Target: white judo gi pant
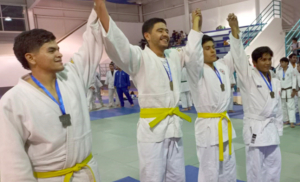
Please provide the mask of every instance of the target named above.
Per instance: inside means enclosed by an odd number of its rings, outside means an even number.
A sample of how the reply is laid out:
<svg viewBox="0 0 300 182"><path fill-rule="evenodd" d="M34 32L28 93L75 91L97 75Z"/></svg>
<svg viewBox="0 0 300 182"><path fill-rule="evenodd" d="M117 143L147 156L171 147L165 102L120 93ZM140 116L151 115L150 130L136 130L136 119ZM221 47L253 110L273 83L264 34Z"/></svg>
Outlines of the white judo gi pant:
<svg viewBox="0 0 300 182"><path fill-rule="evenodd" d="M116 105L120 105L120 103L117 92L115 88L111 89L110 88L108 89L109 93L109 107L115 107ZM116 98L116 102L114 102L114 94Z"/></svg>
<svg viewBox="0 0 300 182"><path fill-rule="evenodd" d="M189 91L185 92L181 92L180 99L181 99L182 107L183 108L185 108L192 107L193 103L192 104L191 92Z"/></svg>
<svg viewBox="0 0 300 182"><path fill-rule="evenodd" d="M95 103L96 99L97 98L101 106L102 105L103 107L103 102L101 94L101 90L100 87L96 87L96 91L93 92L93 99Z"/></svg>
<svg viewBox="0 0 300 182"><path fill-rule="evenodd" d="M296 122L295 111L295 102L294 98L287 99L287 103L285 98L280 99L282 100L282 104L283 120L284 122L289 121L291 122L289 123L294 123Z"/></svg>
<svg viewBox="0 0 300 182"><path fill-rule="evenodd" d="M280 182L281 164L281 154L280 147L277 145L258 147L250 147L247 144L246 149L246 158L247 178L247 182Z"/></svg>
<svg viewBox="0 0 300 182"><path fill-rule="evenodd" d="M296 96L294 97L295 103L295 113L299 112L300 114L299 109L300 111L299 104L299 100L298 96Z"/></svg>
<svg viewBox="0 0 300 182"><path fill-rule="evenodd" d="M236 182L236 162L234 148L233 143L232 146L232 155L229 155L229 148L228 141L223 143L224 150L223 155L224 153L224 161L219 161L219 144L205 147L201 147L197 146L197 154L199 162L199 167L198 182Z"/></svg>
<svg viewBox="0 0 300 182"><path fill-rule="evenodd" d="M183 147L182 138L168 138L161 142L153 143L148 143L138 142L139 163L140 175L140 181L143 182L185 182L185 173L184 154Z"/></svg>

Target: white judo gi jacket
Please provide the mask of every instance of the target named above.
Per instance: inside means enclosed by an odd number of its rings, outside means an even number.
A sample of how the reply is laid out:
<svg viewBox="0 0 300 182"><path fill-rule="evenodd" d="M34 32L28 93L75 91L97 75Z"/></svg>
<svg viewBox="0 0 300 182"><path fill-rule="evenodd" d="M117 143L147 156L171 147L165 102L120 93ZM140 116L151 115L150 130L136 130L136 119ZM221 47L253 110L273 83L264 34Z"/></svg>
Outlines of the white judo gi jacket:
<svg viewBox="0 0 300 182"><path fill-rule="evenodd" d="M243 50L238 51L232 50L231 52L233 56L237 56L241 59L234 59L235 69L239 78L239 82L238 82L243 102L244 117L243 124L243 135L245 144L251 146L256 147L263 146L278 145L280 142L279 136L281 136L283 132L283 120L281 102L281 95L280 97L281 89L280 82L278 79L274 78L271 79L273 90L275 94L275 98L271 98L270 92L271 92L260 73L257 69L249 65L248 58ZM231 40L237 43L239 42L242 47L242 42L240 42L236 39Z"/></svg>
<svg viewBox="0 0 300 182"><path fill-rule="evenodd" d="M189 40L185 48L176 50L177 49L168 49L164 51L171 70L173 81L173 91L170 90L170 81L161 60L147 45L143 51L139 46L132 46L126 37L116 25L110 17L108 34L102 27L103 39L106 51L111 60L113 60L115 64L131 76L134 84L137 88L139 92L139 104L141 108L173 108L178 107L180 95L181 75L181 70L185 62L187 62L191 59L195 60L201 58L197 57L190 58L189 56L193 52L199 52L201 45L199 45L202 36L197 32L193 30L189 33ZM182 130L181 128L183 120L179 117L175 115L168 116L153 128L150 128L149 123L156 118L140 118L138 122L137 131L137 138L139 142L146 142L153 143L162 141L167 138L177 137L182 137Z"/></svg>
<svg viewBox="0 0 300 182"><path fill-rule="evenodd" d="M224 58L220 59L213 64L219 72L223 83L225 86L225 91L222 91L220 86L221 84L214 70L206 64L204 64L203 49L201 45L201 50L195 56L200 58L195 61L191 61L186 64L187 71L188 77L188 82L190 86L191 91L194 105L198 113L222 113L227 110L230 103L231 92L231 78L234 72L233 59L240 60L240 55L233 54L229 53L233 50L236 52L241 51L245 51L239 40L234 41L231 39L234 39L231 34L230 39L231 45L231 50ZM202 147L219 144L218 125L220 118L197 118L195 124L195 132L196 142L197 146ZM222 122L223 142L228 141L228 121L224 118ZM236 138L236 134L232 125L232 138Z"/></svg>
<svg viewBox="0 0 300 182"><path fill-rule="evenodd" d="M296 70L291 66L293 65L289 64L287 69L285 73L285 77L283 80L283 70L282 68L278 70L278 72L276 74L277 78L279 79L281 83L281 87L282 89L286 89L288 90L282 90L281 94L281 98L288 99L292 98L291 95L294 88L295 90L297 85L296 74ZM291 88L289 89L286 88Z"/></svg>
<svg viewBox="0 0 300 182"><path fill-rule="evenodd" d="M108 89L114 89L114 86L115 74L117 71L118 70L114 70L113 73L113 76L111 71L109 71L107 72L106 76L105 85L108 85Z"/></svg>
<svg viewBox="0 0 300 182"><path fill-rule="evenodd" d="M71 115L71 126L64 128L58 117L62 115L62 113L59 106L52 99L30 84L26 80L31 76L27 75L19 80L18 84L6 93L2 98L0 102L0 170L1 182L62 182L65 176L48 179L36 179L33 174L34 171L39 172L48 172L60 170L72 167L76 164L82 162L92 151L92 137L90 120L88 108L86 106L87 101L86 94L91 83L97 66L102 55L102 49L101 30L97 21L97 14L93 11L89 19L87 29L83 36L84 41L82 46L77 53L74 54L71 62L65 64L65 69L57 74L57 80L65 107L66 113ZM85 168L73 174L73 182L89 181L90 169ZM94 158L87 164L92 168L97 182L101 181L96 160Z"/></svg>

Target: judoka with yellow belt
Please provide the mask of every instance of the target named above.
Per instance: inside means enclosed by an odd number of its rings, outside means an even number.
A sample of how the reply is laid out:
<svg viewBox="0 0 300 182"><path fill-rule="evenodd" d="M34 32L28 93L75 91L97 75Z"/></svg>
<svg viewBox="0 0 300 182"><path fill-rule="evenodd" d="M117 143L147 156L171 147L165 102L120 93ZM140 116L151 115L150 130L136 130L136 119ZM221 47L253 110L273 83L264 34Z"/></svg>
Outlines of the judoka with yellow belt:
<svg viewBox="0 0 300 182"><path fill-rule="evenodd" d="M200 164L199 171L198 182L215 182L219 181L234 182L236 181L236 162L232 139L236 137L235 131L227 113L227 110L230 103L231 93L231 77L234 71L233 59L239 60L240 57L231 55L232 50L239 51L244 49L240 41L242 40L234 41L231 40L238 38L239 31L238 24L232 20L233 14L229 14L228 19L231 28L230 41L230 52L218 61L213 39L206 35L201 34L202 39L201 50L191 57L201 58L196 61L189 61L186 65L188 77L188 81L191 91L194 105L198 113L198 117L195 122L195 133L198 159Z"/></svg>

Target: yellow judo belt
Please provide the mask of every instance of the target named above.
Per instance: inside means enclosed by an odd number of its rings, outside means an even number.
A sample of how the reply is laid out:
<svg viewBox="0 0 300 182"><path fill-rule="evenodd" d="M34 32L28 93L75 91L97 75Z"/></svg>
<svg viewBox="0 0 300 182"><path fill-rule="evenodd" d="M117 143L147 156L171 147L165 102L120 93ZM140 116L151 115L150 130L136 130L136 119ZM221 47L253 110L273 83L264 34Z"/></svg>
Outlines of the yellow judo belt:
<svg viewBox="0 0 300 182"><path fill-rule="evenodd" d="M94 180L94 182L96 182L94 174L90 166L87 165L88 163L92 158L93 157L91 153L82 163L77 164L74 166L70 168L65 169L57 171L49 172L34 172L34 176L37 178L50 178L62 176L65 176L64 181L64 182L68 182L70 181L72 177L74 172L80 171L83 167L88 167L92 173Z"/></svg>
<svg viewBox="0 0 300 182"><path fill-rule="evenodd" d="M198 118L220 118L218 125L219 144L219 160L222 161L224 160L223 151L223 139L222 126L222 122L223 118L226 118L228 122L228 132L229 150L229 155L233 154L232 153L232 125L230 120L227 116L227 111L226 111L222 113L198 113Z"/></svg>
<svg viewBox="0 0 300 182"><path fill-rule="evenodd" d="M187 115L181 112L180 111L178 107L174 108L142 108L140 113L140 117L143 118L155 118L155 119L149 123L150 127L152 128L154 127L160 122L168 116L176 115L183 119L189 121L187 122L192 122L192 119Z"/></svg>

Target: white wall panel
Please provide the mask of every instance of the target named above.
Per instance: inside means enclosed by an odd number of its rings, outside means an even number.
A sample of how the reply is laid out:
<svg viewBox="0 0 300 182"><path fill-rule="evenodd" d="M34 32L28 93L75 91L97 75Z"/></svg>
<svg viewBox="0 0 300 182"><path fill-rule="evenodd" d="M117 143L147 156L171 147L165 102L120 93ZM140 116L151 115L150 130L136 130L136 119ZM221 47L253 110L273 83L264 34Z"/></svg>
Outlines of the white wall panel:
<svg viewBox="0 0 300 182"><path fill-rule="evenodd" d="M272 61L272 66L276 66L275 67L279 64L279 60L283 57L285 56L285 43L284 39L285 35L283 31L282 30L282 23L281 19L277 18L274 18L269 24L261 33L256 36L256 37L251 43L245 50L247 55L250 55L250 59L249 62L252 63L251 55L254 49L258 47L264 46L268 46L273 50L274 54Z"/></svg>
<svg viewBox="0 0 300 182"><path fill-rule="evenodd" d="M0 42L0 78L6 78L4 79L0 79L0 87L8 87L16 85L20 77L28 73L28 71L24 69L19 62L15 57L12 48L14 43L6 43ZM87 26L83 26L78 30L59 44L61 53L63 54L63 62L68 62L71 58L74 53L81 47L83 40L82 36ZM142 38L141 27L142 29L142 23L135 23L115 22L119 27L132 44L137 45ZM103 63L107 63L111 62L106 53L104 52L102 59ZM63 22L54 29L58 29L58 26L62 26L59 28L63 30ZM57 21L54 22L57 23ZM48 28L51 29L51 27ZM51 25L54 26L56 25Z"/></svg>
<svg viewBox="0 0 300 182"><path fill-rule="evenodd" d="M58 39L66 35L65 24L65 20L63 19L51 18L39 17L37 18L38 28L47 30L53 32L53 33Z"/></svg>

